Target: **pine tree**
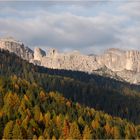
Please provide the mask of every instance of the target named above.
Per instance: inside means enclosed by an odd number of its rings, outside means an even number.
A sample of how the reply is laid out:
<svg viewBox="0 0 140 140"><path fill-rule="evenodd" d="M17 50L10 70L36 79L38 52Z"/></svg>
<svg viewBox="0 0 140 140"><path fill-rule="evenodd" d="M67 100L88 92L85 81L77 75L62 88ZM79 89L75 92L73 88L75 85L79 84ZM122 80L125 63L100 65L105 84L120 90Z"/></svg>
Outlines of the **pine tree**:
<svg viewBox="0 0 140 140"><path fill-rule="evenodd" d="M69 137L70 126L68 121L66 120L64 120L63 128L62 129L61 138L66 139L70 138Z"/></svg>
<svg viewBox="0 0 140 140"><path fill-rule="evenodd" d="M3 135L3 139L11 139L12 137L12 133L13 125L13 121L9 121L6 125L4 129Z"/></svg>
<svg viewBox="0 0 140 140"><path fill-rule="evenodd" d="M49 134L48 129L45 129L43 134L45 138L46 139L50 139L50 135Z"/></svg>
<svg viewBox="0 0 140 140"><path fill-rule="evenodd" d="M56 116L56 124L59 130L61 130L62 126L62 118L63 118L61 114L57 115L59 116Z"/></svg>
<svg viewBox="0 0 140 140"><path fill-rule="evenodd" d="M27 139L32 139L34 135L33 134L32 128L30 126L27 131Z"/></svg>
<svg viewBox="0 0 140 140"><path fill-rule="evenodd" d="M119 127L115 126L114 126L111 131L112 131L114 139L115 138L116 139L120 139L121 137L120 133L121 135Z"/></svg>
<svg viewBox="0 0 140 140"><path fill-rule="evenodd" d="M94 120L93 119L92 124L93 129L98 129L100 126L100 124L98 120Z"/></svg>
<svg viewBox="0 0 140 140"><path fill-rule="evenodd" d="M20 101L18 96L15 92L14 94L10 92L8 92L4 97L4 108L3 106L4 110L4 111L7 115L9 119L9 120L17 115L17 111L19 107L20 103Z"/></svg>
<svg viewBox="0 0 140 140"><path fill-rule="evenodd" d="M33 140L38 140L36 135L34 135L33 138Z"/></svg>
<svg viewBox="0 0 140 140"><path fill-rule="evenodd" d="M44 91L41 91L39 94L40 99L41 101L45 101L46 93L45 95Z"/></svg>
<svg viewBox="0 0 140 140"><path fill-rule="evenodd" d="M24 129L27 130L29 121L29 117L27 115L26 117L22 122L22 124L21 124Z"/></svg>
<svg viewBox="0 0 140 140"><path fill-rule="evenodd" d="M49 111L45 114L45 126L48 127L49 125L49 123L51 119L51 115Z"/></svg>
<svg viewBox="0 0 140 140"><path fill-rule="evenodd" d="M38 140L44 140L44 137L43 136L39 136Z"/></svg>
<svg viewBox="0 0 140 140"><path fill-rule="evenodd" d="M70 126L70 131L69 138L72 139L81 139L81 135L79 129L79 128L76 122L73 122Z"/></svg>
<svg viewBox="0 0 140 140"><path fill-rule="evenodd" d="M83 132L83 138L84 140L88 139L92 139L92 135L91 130L88 126L89 125L86 125Z"/></svg>
<svg viewBox="0 0 140 140"><path fill-rule="evenodd" d="M108 122L107 124L106 122L106 125L104 127L106 135L107 138L111 138L111 127Z"/></svg>
<svg viewBox="0 0 140 140"><path fill-rule="evenodd" d="M52 140L56 140L56 137L54 136L53 135Z"/></svg>
<svg viewBox="0 0 140 140"><path fill-rule="evenodd" d="M78 119L78 122L82 128L83 127L85 126L85 121L84 121L82 116L81 115Z"/></svg>
<svg viewBox="0 0 140 140"><path fill-rule="evenodd" d="M37 104L34 108L34 117L35 121L39 121L40 117L40 112L41 114L40 109L38 105Z"/></svg>
<svg viewBox="0 0 140 140"><path fill-rule="evenodd" d="M136 133L135 135L136 131L135 133L135 128L128 124L125 126L125 138L128 139L135 139L136 137Z"/></svg>
<svg viewBox="0 0 140 140"><path fill-rule="evenodd" d="M12 138L15 139L23 139L22 134L20 127L17 123L15 123L12 134Z"/></svg>

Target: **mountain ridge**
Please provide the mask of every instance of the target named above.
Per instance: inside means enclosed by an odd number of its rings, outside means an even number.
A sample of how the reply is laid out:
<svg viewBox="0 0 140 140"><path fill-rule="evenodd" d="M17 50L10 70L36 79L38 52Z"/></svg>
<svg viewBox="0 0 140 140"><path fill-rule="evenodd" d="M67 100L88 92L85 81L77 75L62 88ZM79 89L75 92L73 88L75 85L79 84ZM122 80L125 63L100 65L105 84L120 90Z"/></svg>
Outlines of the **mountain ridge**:
<svg viewBox="0 0 140 140"><path fill-rule="evenodd" d="M28 61L31 59L33 59L34 54L33 50L32 50L28 47L24 45L21 41L18 41L12 37L9 37L5 38L1 38L0 41L0 48L6 50L10 51L8 52L13 52L17 55L23 59L27 60Z"/></svg>
<svg viewBox="0 0 140 140"><path fill-rule="evenodd" d="M77 51L65 53L59 53L56 49L52 49L52 48L46 52L43 50L39 48L35 48L34 51L27 47L22 43L10 38L5 38L7 39L0 39L0 48L13 52L17 55L33 64L43 66L48 68L57 69L73 70L77 71L81 71L89 73L95 73L102 76L105 76L113 78L117 80L124 81L128 82L132 84L140 84L140 51L134 50L125 50L114 48L107 49L105 52L100 55L85 55L78 52Z"/></svg>

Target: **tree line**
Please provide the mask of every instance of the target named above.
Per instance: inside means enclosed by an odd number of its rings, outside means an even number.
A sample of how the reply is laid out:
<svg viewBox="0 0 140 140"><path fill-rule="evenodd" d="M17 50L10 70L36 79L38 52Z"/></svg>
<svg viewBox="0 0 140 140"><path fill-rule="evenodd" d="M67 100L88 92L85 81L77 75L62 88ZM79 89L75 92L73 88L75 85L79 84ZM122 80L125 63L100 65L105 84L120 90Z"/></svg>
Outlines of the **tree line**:
<svg viewBox="0 0 140 140"><path fill-rule="evenodd" d="M52 91L46 93L44 89L36 84L35 82L31 83L27 81L16 76L11 76L11 78L6 78L1 76L0 79L0 139L125 139L123 138L130 139L136 139L140 138L140 126L134 124L123 119L117 117L113 117L101 111L96 111L95 109L83 106L78 103L74 103L70 100L66 99L62 94Z"/></svg>

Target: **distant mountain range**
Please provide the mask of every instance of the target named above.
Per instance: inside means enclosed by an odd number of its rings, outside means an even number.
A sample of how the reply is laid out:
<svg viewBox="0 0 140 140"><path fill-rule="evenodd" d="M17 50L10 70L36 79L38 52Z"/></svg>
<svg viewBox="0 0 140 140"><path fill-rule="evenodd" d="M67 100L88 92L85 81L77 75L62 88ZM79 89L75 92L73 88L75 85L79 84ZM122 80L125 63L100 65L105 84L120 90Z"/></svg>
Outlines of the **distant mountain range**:
<svg viewBox="0 0 140 140"><path fill-rule="evenodd" d="M105 51L103 54L99 55L85 55L78 52L77 51L65 53L60 53L55 49L51 49L46 52L43 50L39 48L35 48L34 51L27 47L21 42L14 40L16 39L10 38L2 38L4 39L0 39L0 48L13 52L17 55L33 64L46 67L48 68L57 69L72 70L77 71L81 71L89 73L94 73L100 75L105 76L116 79L121 81L125 81L134 84L140 84L140 52L136 50L126 50L126 51L119 49L112 48Z"/></svg>

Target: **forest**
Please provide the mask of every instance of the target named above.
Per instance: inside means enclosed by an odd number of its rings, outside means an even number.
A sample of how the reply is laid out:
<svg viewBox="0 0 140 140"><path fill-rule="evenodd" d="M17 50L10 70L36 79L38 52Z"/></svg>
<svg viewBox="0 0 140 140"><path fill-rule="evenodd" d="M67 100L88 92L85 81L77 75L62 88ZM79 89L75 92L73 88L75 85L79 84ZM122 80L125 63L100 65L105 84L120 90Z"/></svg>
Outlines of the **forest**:
<svg viewBox="0 0 140 140"><path fill-rule="evenodd" d="M20 78L26 80L31 83L35 83L39 86L43 88L46 93L51 92L49 91L57 92L61 93L61 95L75 103L77 102L85 106L91 107L96 109L97 110L105 112L115 117L120 117L127 120L132 122L137 125L140 123L140 86L132 85L129 84L125 82L120 82L107 77L99 76L94 74L90 75L86 73L73 71L59 70L55 70L49 69L42 67L36 66L26 61L21 59L14 54L12 53L7 52L9 51L0 50L0 75L3 76L3 75L8 78L15 75Z"/></svg>
<svg viewBox="0 0 140 140"><path fill-rule="evenodd" d="M43 88L39 86L34 82L29 82L14 75L10 77L0 76L0 139L125 139L123 138L130 139L136 139L140 138L140 125L134 125L133 123L121 118L117 117L113 117L101 111L96 111L95 109L91 108L81 105L77 102L73 102L67 99L60 93L53 91L46 92Z"/></svg>

